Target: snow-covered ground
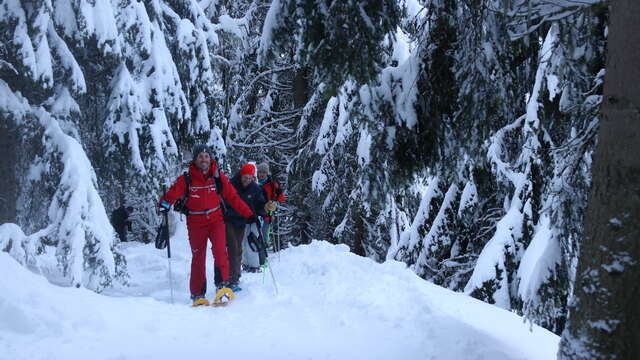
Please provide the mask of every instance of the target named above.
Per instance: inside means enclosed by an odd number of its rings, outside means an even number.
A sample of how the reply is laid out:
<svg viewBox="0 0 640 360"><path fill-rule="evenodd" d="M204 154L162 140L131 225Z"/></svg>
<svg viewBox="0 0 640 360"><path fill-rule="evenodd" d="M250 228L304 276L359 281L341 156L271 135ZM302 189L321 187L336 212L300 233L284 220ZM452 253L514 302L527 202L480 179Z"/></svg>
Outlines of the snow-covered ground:
<svg viewBox="0 0 640 360"><path fill-rule="evenodd" d="M101 295L87 290L54 286L41 276L29 272L6 253L0 252L0 359L92 359L122 360L127 359L327 359L555 359L559 338L544 329L524 323L520 317L498 308L423 281L402 263L391 261L381 264L349 253L347 247L320 242L284 250L280 257L272 256L271 265L278 284L277 296L269 274L243 274L242 289L234 303L225 308L191 308L188 292L189 252L184 228L179 228L172 240L173 260L172 264L175 302L171 304L165 251L156 250L152 244L129 243L120 245L127 256L131 287L112 289ZM209 252L208 278L212 279L212 260Z"/></svg>

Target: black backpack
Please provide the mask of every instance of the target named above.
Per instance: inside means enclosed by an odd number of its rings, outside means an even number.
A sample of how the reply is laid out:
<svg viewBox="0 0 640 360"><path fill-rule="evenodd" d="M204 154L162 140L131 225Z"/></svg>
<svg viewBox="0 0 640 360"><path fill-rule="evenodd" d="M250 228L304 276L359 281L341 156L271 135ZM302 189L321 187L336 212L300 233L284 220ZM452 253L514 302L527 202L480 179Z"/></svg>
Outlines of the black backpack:
<svg viewBox="0 0 640 360"><path fill-rule="evenodd" d="M247 237L247 241L250 248L252 252L258 253L259 263L262 267L266 262L267 257L268 257L266 245L263 237L262 230L258 226L258 235L257 239L252 231L249 231Z"/></svg>

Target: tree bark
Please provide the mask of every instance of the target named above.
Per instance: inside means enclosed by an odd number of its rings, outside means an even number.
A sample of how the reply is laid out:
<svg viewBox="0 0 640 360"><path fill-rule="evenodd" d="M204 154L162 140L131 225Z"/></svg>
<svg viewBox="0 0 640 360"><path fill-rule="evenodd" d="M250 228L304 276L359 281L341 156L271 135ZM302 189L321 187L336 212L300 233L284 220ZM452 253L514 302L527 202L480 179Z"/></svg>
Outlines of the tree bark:
<svg viewBox="0 0 640 360"><path fill-rule="evenodd" d="M309 91L308 72L307 68L297 69L293 81L293 90L294 104L295 108L301 108L306 105L309 95Z"/></svg>
<svg viewBox="0 0 640 360"><path fill-rule="evenodd" d="M585 220L585 230L567 328L563 334L558 355L558 359L640 359L640 243L640 87L640 0L618 0L610 2L610 20L604 93L599 138L593 161L592 182Z"/></svg>
<svg viewBox="0 0 640 360"><path fill-rule="evenodd" d="M17 158L16 150L19 145L19 135L14 123L16 120L8 118L7 116L0 114L0 155L0 175L0 213L0 224L8 222L15 223L17 222L16 204L18 192L18 188L16 168ZM26 179L26 174L22 174L21 178Z"/></svg>

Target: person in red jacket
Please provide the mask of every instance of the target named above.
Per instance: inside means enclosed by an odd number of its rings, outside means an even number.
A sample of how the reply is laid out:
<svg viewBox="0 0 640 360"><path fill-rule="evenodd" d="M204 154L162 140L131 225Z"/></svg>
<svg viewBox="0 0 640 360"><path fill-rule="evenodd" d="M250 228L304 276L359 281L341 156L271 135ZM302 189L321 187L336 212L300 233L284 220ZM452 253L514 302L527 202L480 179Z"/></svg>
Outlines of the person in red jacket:
<svg viewBox="0 0 640 360"><path fill-rule="evenodd" d="M273 213L276 209L276 201L283 204L285 200L284 193L277 182L273 181L271 174L270 176L269 165L265 162L257 166L258 183L262 186L267 202L265 206L268 212L264 220L262 232L268 245L270 242L270 232L271 224L274 218Z"/></svg>
<svg viewBox="0 0 640 360"><path fill-rule="evenodd" d="M206 258L207 240L212 241L212 251L216 267L222 278L215 300L216 304L224 293L233 298L233 292L228 288L230 271L226 245L225 227L220 194L225 201L250 222L258 222L257 218L252 211L240 198L224 173L218 169L218 164L210 156L210 151L205 145L196 145L193 152L194 160L190 163L188 173L189 179L183 173L159 201L160 211L167 212L175 201L186 196L184 205L187 209L187 224L189 241L192 253L190 284L191 297L195 306L210 304L205 297L206 289Z"/></svg>

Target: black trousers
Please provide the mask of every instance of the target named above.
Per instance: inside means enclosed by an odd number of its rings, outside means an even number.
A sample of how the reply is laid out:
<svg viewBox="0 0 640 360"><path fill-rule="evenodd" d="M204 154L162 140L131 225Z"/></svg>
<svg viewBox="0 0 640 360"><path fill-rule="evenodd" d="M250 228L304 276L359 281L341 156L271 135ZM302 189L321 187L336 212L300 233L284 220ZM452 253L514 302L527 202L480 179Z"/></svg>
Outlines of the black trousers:
<svg viewBox="0 0 640 360"><path fill-rule="evenodd" d="M228 256L229 257L230 273L229 281L232 283L238 283L241 276L242 250L242 242L245 229L245 226L238 227L232 224L228 223L225 226L227 250ZM216 267L215 276L215 283L217 287L221 284L222 280L220 275Z"/></svg>

